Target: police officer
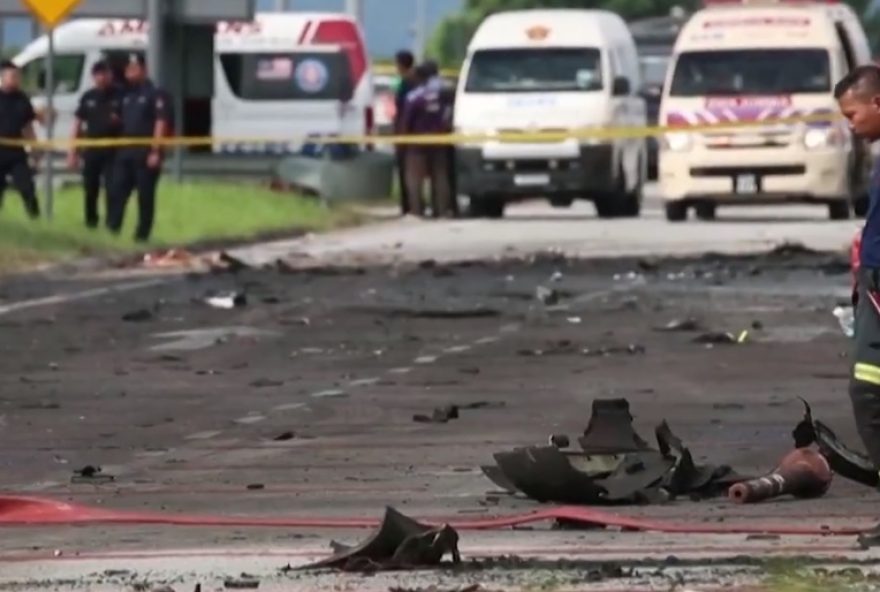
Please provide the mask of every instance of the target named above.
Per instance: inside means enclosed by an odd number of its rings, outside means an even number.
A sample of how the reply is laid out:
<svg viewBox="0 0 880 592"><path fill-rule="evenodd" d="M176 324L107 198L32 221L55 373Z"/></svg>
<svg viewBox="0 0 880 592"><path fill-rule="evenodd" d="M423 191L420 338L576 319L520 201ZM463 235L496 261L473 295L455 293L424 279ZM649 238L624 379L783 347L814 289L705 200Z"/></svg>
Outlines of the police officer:
<svg viewBox="0 0 880 592"><path fill-rule="evenodd" d="M396 53L395 59L399 80L395 95L394 134L401 134L405 133L402 123L406 104L406 98L416 85L415 74L415 60L413 54L405 49ZM396 144L395 149L399 182L401 214L405 216L410 212L410 206L405 172L406 160L406 146Z"/></svg>
<svg viewBox="0 0 880 592"><path fill-rule="evenodd" d="M870 187L870 202L862 235L859 256L860 263L854 296L855 312L855 326L852 373L849 390L859 434L875 467L880 468L880 350L877 346L880 341L880 179L876 163ZM873 142L880 140L880 67L872 64L855 68L835 86L834 93L842 113L849 122L850 128L855 135Z"/></svg>
<svg viewBox="0 0 880 592"><path fill-rule="evenodd" d="M30 99L21 89L21 74L16 65L9 61L5 61L0 64L0 140L9 140L14 141L31 140L35 138L33 123L37 118ZM33 219L38 218L40 214L40 208L37 200L33 174L25 148L20 145L0 145L0 206L2 203L8 176L12 179L13 184L21 195L28 215Z"/></svg>
<svg viewBox="0 0 880 592"><path fill-rule="evenodd" d="M120 113L122 97L122 90L114 85L110 68L106 62L101 61L95 64L92 69L94 87L82 95L75 116L75 120L72 137L76 141L85 131L85 136L90 139L110 139L118 137L121 127ZM99 225L99 210L98 205L102 182L105 188L108 202L111 188L111 180L116 152L116 147L89 147L79 152L75 146L69 152L68 164L71 169L79 168L81 154L85 204L85 222L90 229Z"/></svg>
<svg viewBox="0 0 880 592"><path fill-rule="evenodd" d="M135 239L141 243L149 240L153 225L155 210L155 194L161 171L163 156L160 141L170 129L168 117L169 113L168 94L155 86L147 77L145 58L139 54L131 54L126 69L127 90L122 100L121 115L121 133L124 138L138 139L145 143L120 148L116 156L110 195L108 226L115 233L119 232L123 224L127 202L133 190L137 188L139 215Z"/></svg>
<svg viewBox="0 0 880 592"><path fill-rule="evenodd" d="M448 158L449 152L447 147L442 145L410 144L406 146L406 167L407 187L411 213L422 215L424 206L423 199L423 186L426 178L431 180L432 213L434 217L454 217ZM404 113L403 128L406 133L433 135L448 133L450 129L450 109L445 103L445 95L436 64L429 62L417 68L417 79L419 86L408 95Z"/></svg>

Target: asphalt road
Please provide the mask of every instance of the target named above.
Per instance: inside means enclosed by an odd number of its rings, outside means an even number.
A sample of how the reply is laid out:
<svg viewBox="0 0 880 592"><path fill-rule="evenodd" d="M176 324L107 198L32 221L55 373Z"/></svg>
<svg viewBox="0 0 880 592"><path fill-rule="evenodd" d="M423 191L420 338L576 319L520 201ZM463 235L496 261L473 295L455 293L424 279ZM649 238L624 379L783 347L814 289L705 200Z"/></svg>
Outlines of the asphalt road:
<svg viewBox="0 0 880 592"><path fill-rule="evenodd" d="M497 451L545 442L551 433L581 434L595 399L626 397L644 438L665 418L703 462L726 463L747 474L767 471L792 447L791 430L802 415L801 396L848 442L857 443L846 396L847 344L830 310L849 296L845 249L858 223L828 223L821 208L733 210L714 223L666 224L654 206L641 220L601 222L584 213L524 205L505 221L383 221L371 227L235 251L256 266L286 259L285 271L252 269L235 274L163 274L133 269L71 268L3 281L0 296L0 490L108 508L242 516L379 517L387 504L413 516L477 517L536 509L536 502L486 494L496 488L478 471ZM8 529L0 544L0 589L120 589L138 582L190 591L196 582L221 590L225 578L247 572L262 580L260 589L311 589L328 586L383 590L393 585L458 587L478 581L490 589L666 589L681 578L698 588L753 583L762 571L743 558L807 556L834 564L874 560L849 537L748 538L741 535L683 536L601 531L553 531L542 525L535 530L461 534L464 556L514 554L536 559L519 567L460 573L395 574L373 578L280 575L277 569L326 555L330 539L357 541L367 532L256 528L38 527ZM823 499L734 506L724 499L617 508L620 513L696 523L767 523L862 526L876 521L876 493L838 479ZM750 333L742 345L708 347L693 342L694 334L655 332L668 321L694 316L709 330ZM445 404L491 403L446 424L419 424L412 419ZM594 579L597 561L656 561L626 578ZM202 300L224 289L246 292L248 305L232 310L213 309ZM116 478L112 483L71 483L73 470L95 464ZM785 239L838 254L762 255ZM563 298L550 308L534 299L538 285L556 288ZM715 255L668 259L705 251L753 254L731 260ZM597 349L631 347L644 353L592 356ZM123 315L150 310L145 321L125 322ZM549 559L578 559L561 572ZM457 311L457 318L435 318L437 311Z"/></svg>

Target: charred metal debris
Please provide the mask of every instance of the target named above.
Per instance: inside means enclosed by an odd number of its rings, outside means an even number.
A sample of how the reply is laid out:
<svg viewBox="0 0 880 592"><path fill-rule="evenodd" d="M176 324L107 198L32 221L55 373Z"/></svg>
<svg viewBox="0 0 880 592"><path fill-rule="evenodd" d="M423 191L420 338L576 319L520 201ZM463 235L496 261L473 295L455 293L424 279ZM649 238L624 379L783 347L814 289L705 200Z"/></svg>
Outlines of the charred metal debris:
<svg viewBox="0 0 880 592"><path fill-rule="evenodd" d="M601 505L662 503L680 496L701 499L725 494L730 486L746 479L727 466L697 465L691 452L664 421L655 428L656 450L634 431L628 400L623 399L594 400L588 426L578 441L581 452L562 450L568 439L560 435L552 436L550 445L518 448L494 454L495 465L481 466L484 475L501 489L511 494L521 493L536 501L570 504Z"/></svg>
<svg viewBox="0 0 880 592"><path fill-rule="evenodd" d="M331 557L313 564L305 566L300 570L313 570L330 568L351 572L367 572L414 569L440 566L447 555L451 556L452 565L461 564L461 558L458 548L459 534L448 525L433 527L422 524L388 506L382 523L367 540L354 548L334 542L330 542L334 553Z"/></svg>

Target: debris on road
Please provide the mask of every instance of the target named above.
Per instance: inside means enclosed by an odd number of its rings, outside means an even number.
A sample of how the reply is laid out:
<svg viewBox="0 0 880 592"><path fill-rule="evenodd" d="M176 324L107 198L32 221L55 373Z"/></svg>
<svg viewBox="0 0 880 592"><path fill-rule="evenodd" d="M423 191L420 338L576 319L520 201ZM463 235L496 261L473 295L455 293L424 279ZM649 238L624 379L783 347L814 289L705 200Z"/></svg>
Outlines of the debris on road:
<svg viewBox="0 0 880 592"><path fill-rule="evenodd" d="M819 421L814 419L810 405L802 399L805 409L805 415L803 419L794 429L792 434L794 439L796 448L803 449L815 444L833 472L843 477L872 488L880 487L880 477L872 461L864 455L850 449L844 444L839 439L830 428Z"/></svg>
<svg viewBox="0 0 880 592"><path fill-rule="evenodd" d="M739 504L754 503L785 495L791 495L798 498L805 499L820 497L826 493L832 482L832 472L828 462L821 453L809 448L797 448L784 457L777 468L764 477L735 484L729 490L729 498Z"/></svg>
<svg viewBox="0 0 880 592"><path fill-rule="evenodd" d="M155 319L155 310L151 310L146 308L128 312L121 317L122 321L127 322L145 322Z"/></svg>
<svg viewBox="0 0 880 592"><path fill-rule="evenodd" d="M172 248L167 250L145 254L142 260L142 266L148 268L172 268L189 267L193 265L195 258L191 253L183 249Z"/></svg>
<svg viewBox="0 0 880 592"><path fill-rule="evenodd" d="M214 308L218 309L229 310L243 307L247 305L247 298L245 294L240 292L231 292L229 293L225 293L210 295L205 298L205 303Z"/></svg>
<svg viewBox="0 0 880 592"><path fill-rule="evenodd" d="M294 432L290 431L286 431L272 439L274 441L279 442L292 440L296 437Z"/></svg>
<svg viewBox="0 0 880 592"><path fill-rule="evenodd" d="M249 386L256 388L265 388L280 387L284 385L283 381L268 379L264 378L260 378L251 382Z"/></svg>
<svg viewBox="0 0 880 592"><path fill-rule="evenodd" d="M738 336L731 333L723 332L710 332L704 333L694 338L693 342L699 344L710 346L719 345L736 345L745 343L748 340L749 334L747 330L743 330Z"/></svg>
<svg viewBox="0 0 880 592"><path fill-rule="evenodd" d="M413 415L413 421L420 423L436 423L445 424L452 420L460 418L460 410L467 410L497 409L505 407L505 402L493 402L481 401L462 405L450 405L436 408L430 416L422 414Z"/></svg>
<svg viewBox="0 0 880 592"><path fill-rule="evenodd" d="M570 440L568 436L563 434L554 434L549 437L549 444L559 449L567 449L570 445Z"/></svg>
<svg viewBox="0 0 880 592"><path fill-rule="evenodd" d="M247 490L254 491L262 490L265 489L265 485L261 483L255 483L247 485Z"/></svg>
<svg viewBox="0 0 880 592"><path fill-rule="evenodd" d="M585 348L581 351L582 355L589 357L607 357L613 355L641 355L646 353L646 348L639 344L630 344L626 346L612 346L596 348Z"/></svg>
<svg viewBox="0 0 880 592"><path fill-rule="evenodd" d="M854 337L854 311L852 306L845 307L839 306L834 309L832 314L837 318L842 331L846 337L850 338Z"/></svg>
<svg viewBox="0 0 880 592"><path fill-rule="evenodd" d="M260 580L255 576L249 575L251 574L242 573L238 578L228 579L224 582L224 587L227 589L258 589L260 585Z"/></svg>
<svg viewBox="0 0 880 592"><path fill-rule="evenodd" d="M334 548L334 555L329 558L301 568L299 570L310 570L333 568L344 571L371 572L382 570L395 570L436 567L441 565L445 556L451 555L453 564L459 564L461 559L458 549L459 536L455 530L447 525L435 528L424 525L404 515L393 508L388 507L382 524L365 542L355 547L346 547L337 544Z"/></svg>
<svg viewBox="0 0 880 592"><path fill-rule="evenodd" d="M225 272L235 273L252 268L248 264L224 251L222 251L208 258L208 263L212 272Z"/></svg>
<svg viewBox="0 0 880 592"><path fill-rule="evenodd" d="M652 449L634 430L628 402L624 399L594 400L593 412L584 435L579 441L583 452L565 452L557 445L559 436L551 437L550 445L519 448L493 455L497 466L482 466L481 470L488 479L508 493L520 492L535 501L591 505L633 503L663 503L683 494L697 498L721 495L733 484L744 480L727 466L697 466L690 451L663 421L654 431L659 449Z"/></svg>
<svg viewBox="0 0 880 592"><path fill-rule="evenodd" d="M542 286L538 286L536 289L535 296L537 300L546 306L556 306L560 301L560 295L558 291Z"/></svg>
<svg viewBox="0 0 880 592"><path fill-rule="evenodd" d="M654 330L658 332L695 332L703 330L702 324L695 318L690 317L683 319L675 319L663 326L657 327Z"/></svg>
<svg viewBox="0 0 880 592"><path fill-rule="evenodd" d="M102 468L96 466L88 465L80 469L74 471L74 475L71 479L71 482L75 484L80 483L102 483L111 482L115 480L114 476L102 473Z"/></svg>

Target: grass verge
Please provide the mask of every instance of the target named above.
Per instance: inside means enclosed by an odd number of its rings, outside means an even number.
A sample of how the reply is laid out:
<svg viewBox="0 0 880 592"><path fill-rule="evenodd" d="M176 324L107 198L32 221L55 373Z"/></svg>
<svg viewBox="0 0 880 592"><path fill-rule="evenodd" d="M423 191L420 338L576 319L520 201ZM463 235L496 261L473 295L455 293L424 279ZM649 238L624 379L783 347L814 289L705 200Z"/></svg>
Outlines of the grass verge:
<svg viewBox="0 0 880 592"><path fill-rule="evenodd" d="M79 257L121 254L152 248L189 245L206 242L247 240L288 231L320 231L355 223L359 219L349 208L329 209L315 199L275 192L255 186L240 184L192 183L178 184L166 182L159 187L153 238L149 245L137 245L132 239L137 218L137 202L134 194L128 204L124 229L118 238L103 229L92 230L85 228L82 191L76 187L56 192L54 220L27 220L19 196L8 189L0 215L0 272L17 271L40 263L55 262ZM103 200L101 210L104 216Z"/></svg>

